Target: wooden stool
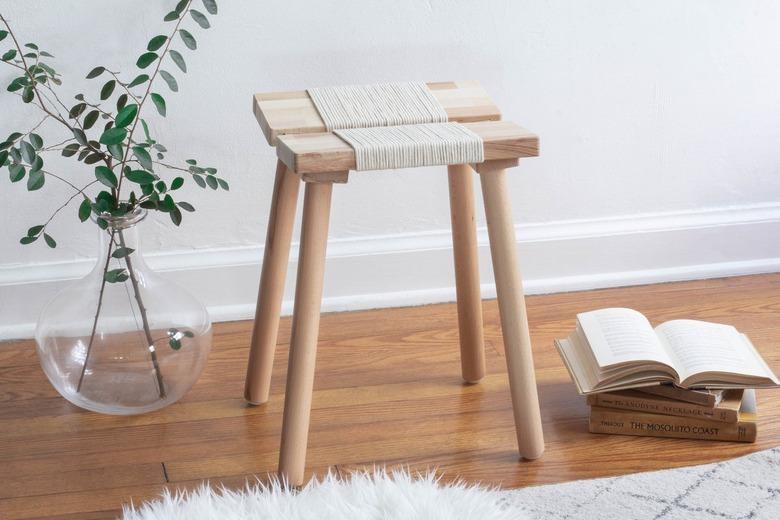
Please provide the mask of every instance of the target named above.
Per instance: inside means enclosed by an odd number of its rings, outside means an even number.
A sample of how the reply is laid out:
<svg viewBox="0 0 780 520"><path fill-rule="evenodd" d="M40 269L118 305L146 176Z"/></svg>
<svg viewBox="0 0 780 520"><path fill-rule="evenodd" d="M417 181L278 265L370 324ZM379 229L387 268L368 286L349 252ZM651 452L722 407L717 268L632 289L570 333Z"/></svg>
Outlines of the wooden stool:
<svg viewBox="0 0 780 520"><path fill-rule="evenodd" d="M292 485L303 484L310 415L332 189L334 183L347 183L349 171L356 167L354 150L335 134L329 133L306 91L258 94L254 98L254 112L270 145L276 146L278 157L244 397L254 406L268 401L274 352L300 181L306 184L280 451L279 474ZM500 121L500 112L476 81L427 84L446 111L450 121L460 122L483 138L485 159L481 164L448 166L448 170L462 372L463 380L474 384L485 375L483 331L472 176L472 169L480 174L503 334L519 451L522 458L533 459L543 454L544 446L530 340L510 202L506 186L506 169L518 165L518 158L538 156L538 137L510 122Z"/></svg>

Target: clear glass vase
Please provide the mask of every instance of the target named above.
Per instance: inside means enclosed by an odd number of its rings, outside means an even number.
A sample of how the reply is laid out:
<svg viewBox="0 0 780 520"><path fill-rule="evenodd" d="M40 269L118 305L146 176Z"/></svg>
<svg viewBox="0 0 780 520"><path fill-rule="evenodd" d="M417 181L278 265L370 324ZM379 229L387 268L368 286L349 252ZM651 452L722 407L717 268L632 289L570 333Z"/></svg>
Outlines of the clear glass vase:
<svg viewBox="0 0 780 520"><path fill-rule="evenodd" d="M158 275L146 265L139 247L138 224L146 217L146 210L140 209L121 218L106 217L107 227L99 230L100 248L96 265L88 275L59 292L42 312L36 330L37 349L42 367L50 382L63 397L77 406L101 413L122 415L142 413L158 409L177 401L191 388L204 368L211 345L212 330L208 313L202 304L181 287Z"/></svg>

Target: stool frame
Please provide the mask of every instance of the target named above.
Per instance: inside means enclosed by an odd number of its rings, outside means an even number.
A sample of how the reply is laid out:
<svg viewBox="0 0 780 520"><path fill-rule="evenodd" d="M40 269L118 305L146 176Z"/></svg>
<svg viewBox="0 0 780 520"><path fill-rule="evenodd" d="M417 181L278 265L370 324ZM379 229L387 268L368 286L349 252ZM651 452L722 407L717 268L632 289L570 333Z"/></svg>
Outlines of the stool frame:
<svg viewBox="0 0 780 520"><path fill-rule="evenodd" d="M255 100L255 112L270 144L277 146L278 161L268 225L256 312L249 357L244 398L251 404L259 405L268 401L274 354L300 184L304 183L303 213L279 461L279 474L291 485L303 485L315 369L329 220L333 183L347 183L350 169L354 169L354 152L335 135L326 133L317 115L299 107L298 118L284 117L298 125L293 129L278 128L258 95ZM479 130L502 135L498 142L485 138L486 162L474 165L451 165L447 167L452 228L462 378L468 383L476 383L485 376L485 364L481 297L477 253L473 172L479 173L484 203L503 336L519 453L525 459L537 459L544 451L540 411L534 372L531 345L510 200L506 185L507 169L517 165L518 158L538 155L538 138L517 126L496 121L492 123L474 123ZM482 115L469 115L471 121L495 121L500 115L476 82L446 84L468 92L469 103L476 103ZM298 93L269 94L271 100L288 99ZM308 117L309 126L299 124Z"/></svg>

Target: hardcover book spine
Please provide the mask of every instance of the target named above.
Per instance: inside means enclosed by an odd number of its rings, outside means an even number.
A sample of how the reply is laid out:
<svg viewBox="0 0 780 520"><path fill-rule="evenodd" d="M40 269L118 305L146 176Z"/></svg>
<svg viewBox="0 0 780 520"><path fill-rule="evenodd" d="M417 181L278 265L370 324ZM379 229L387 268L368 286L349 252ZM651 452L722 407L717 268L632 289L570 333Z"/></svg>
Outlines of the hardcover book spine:
<svg viewBox="0 0 780 520"><path fill-rule="evenodd" d="M590 415L589 429L590 433L600 433L645 436L695 439L725 441L755 442L757 434L756 422L738 422L733 424L680 417L612 410L608 408L592 407Z"/></svg>
<svg viewBox="0 0 780 520"><path fill-rule="evenodd" d="M623 396L606 393L601 394L592 394L587 397L588 405L658 414L676 416L731 423L736 423L738 419L738 409L712 408L691 403L677 402L671 402L667 400L630 396Z"/></svg>

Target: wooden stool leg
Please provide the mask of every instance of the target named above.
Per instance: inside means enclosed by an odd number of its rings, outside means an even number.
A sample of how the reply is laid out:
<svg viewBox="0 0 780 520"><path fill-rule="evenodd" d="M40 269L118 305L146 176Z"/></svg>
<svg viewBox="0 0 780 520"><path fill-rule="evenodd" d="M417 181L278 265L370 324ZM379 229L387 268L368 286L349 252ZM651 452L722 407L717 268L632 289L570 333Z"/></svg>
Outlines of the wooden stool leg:
<svg viewBox="0 0 780 520"><path fill-rule="evenodd" d="M279 473L291 486L303 484L315 365L327 240L332 184L306 183L299 259L284 409L279 466Z"/></svg>
<svg viewBox="0 0 780 520"><path fill-rule="evenodd" d="M487 166L480 165L480 174L500 313L519 451L522 458L536 459L545 451L529 331L521 277L518 264L514 228L510 201L506 186L506 171L500 168L492 170Z"/></svg>
<svg viewBox="0 0 780 520"><path fill-rule="evenodd" d="M476 383L485 376L485 363L481 295L479 275L474 196L471 167L467 165L450 165L448 169L448 176L452 229L454 262L456 281L457 307L461 356L462 378L469 383Z"/></svg>
<svg viewBox="0 0 780 520"><path fill-rule="evenodd" d="M283 162L278 161L267 232L255 318L245 385L245 399L251 404L257 405L268 401L273 361L279 324L279 319L289 258L290 247L295 216L300 180L293 172L289 171Z"/></svg>

